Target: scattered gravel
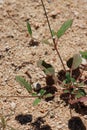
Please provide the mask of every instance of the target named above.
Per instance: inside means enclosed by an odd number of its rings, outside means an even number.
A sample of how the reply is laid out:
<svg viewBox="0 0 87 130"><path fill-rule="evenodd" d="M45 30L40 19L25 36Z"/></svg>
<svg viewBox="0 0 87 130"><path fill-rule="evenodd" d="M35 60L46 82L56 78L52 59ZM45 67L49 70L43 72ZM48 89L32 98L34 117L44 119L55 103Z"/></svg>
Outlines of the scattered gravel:
<svg viewBox="0 0 87 130"><path fill-rule="evenodd" d="M18 130L38 130L41 128L49 130L70 130L69 125L69 121L73 117L78 117L83 126L84 130L87 130L87 112L83 111L78 113L72 108L72 117L71 116L69 106L66 106L64 102L60 100L60 92L58 93L57 97L50 101L49 102L43 101L37 106L33 107L32 103L36 99L32 98L16 97L17 96L25 96L30 94L16 82L15 77L16 75L20 75L26 77L27 81L32 83L34 85L35 89L46 86L46 81L45 76L41 69L37 65L37 61L41 59L45 60L47 62L52 64L55 68L56 73L62 69L60 61L53 47L51 38L44 11L40 0L0 0L0 96L13 96L11 97L0 98L0 115L3 115L7 120L7 124ZM87 0L72 0L74 1L66 0L68 1L63 0L57 1L59 0L44 0L51 26L56 32L65 20L72 18L74 21L71 29L68 30L65 34L59 41L58 48L63 60L65 65L67 59L75 53L78 53L79 51L86 50L87 46ZM36 41L32 42L31 38L28 34L26 25L26 21L30 21L31 26L33 31L33 36ZM20 119L15 117L20 117L21 114L22 125ZM11 130L7 126L6 130ZM46 44L50 41L50 45ZM87 72L83 75L86 76ZM50 112L45 116L48 111ZM39 126L36 128L37 124ZM36 125L35 123L36 120Z"/></svg>

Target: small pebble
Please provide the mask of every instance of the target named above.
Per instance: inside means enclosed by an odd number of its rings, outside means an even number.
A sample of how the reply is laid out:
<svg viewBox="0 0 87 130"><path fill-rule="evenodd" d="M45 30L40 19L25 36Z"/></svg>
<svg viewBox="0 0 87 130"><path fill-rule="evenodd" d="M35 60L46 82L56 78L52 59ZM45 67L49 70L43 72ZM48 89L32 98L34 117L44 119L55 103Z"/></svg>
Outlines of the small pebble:
<svg viewBox="0 0 87 130"><path fill-rule="evenodd" d="M74 12L73 10L74 16L78 17L79 16L79 12L75 11Z"/></svg>
<svg viewBox="0 0 87 130"><path fill-rule="evenodd" d="M61 13L55 10L51 12L50 15L52 18L56 18L57 14Z"/></svg>
<svg viewBox="0 0 87 130"><path fill-rule="evenodd" d="M41 26L37 23L35 23L34 26L34 27L36 30Z"/></svg>
<svg viewBox="0 0 87 130"><path fill-rule="evenodd" d="M17 93L21 94L22 93L22 89L17 89Z"/></svg>
<svg viewBox="0 0 87 130"><path fill-rule="evenodd" d="M10 105L12 110L14 110L16 107L16 103L15 102L11 102Z"/></svg>

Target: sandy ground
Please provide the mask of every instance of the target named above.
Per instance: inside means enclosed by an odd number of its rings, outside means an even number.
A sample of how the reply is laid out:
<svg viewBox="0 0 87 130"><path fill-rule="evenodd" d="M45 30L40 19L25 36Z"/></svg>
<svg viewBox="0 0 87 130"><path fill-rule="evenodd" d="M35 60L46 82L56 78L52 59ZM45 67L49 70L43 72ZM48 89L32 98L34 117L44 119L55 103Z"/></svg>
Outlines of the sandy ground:
<svg viewBox="0 0 87 130"><path fill-rule="evenodd" d="M50 35L44 11L40 0L4 0L4 4L0 0L0 96L19 96L28 95L27 91L22 87L15 81L15 76L18 75L25 76L27 80L32 82L32 84L37 82L44 86L46 85L45 81L44 74L41 70L37 65L37 60L42 59L52 64L55 68L57 72L62 69L60 61L52 45L52 41ZM17 130L75 130L87 130L87 106L86 109L86 113L83 108L82 112L76 112L73 108L72 113L72 118L71 116L69 106L65 106L65 102L60 101L59 95L54 100L47 102L43 101L37 106L33 107L32 103L34 99L32 98L26 98L10 97L0 98L0 114L4 116L8 126L9 125ZM64 36L60 39L58 47L59 47L59 51L65 64L67 59L74 54L82 50L87 50L87 0L48 0L44 0L45 5L52 29L58 30L62 23L68 19L74 19L73 24L71 28L66 32ZM33 36L36 40L37 44L31 44L30 41L31 39L27 32L26 21L30 21L32 28L33 32ZM46 44L45 45L47 38L51 45ZM50 111L48 115L43 118L43 116L49 111ZM11 130L7 125L6 130ZM26 75L26 71L30 76Z"/></svg>

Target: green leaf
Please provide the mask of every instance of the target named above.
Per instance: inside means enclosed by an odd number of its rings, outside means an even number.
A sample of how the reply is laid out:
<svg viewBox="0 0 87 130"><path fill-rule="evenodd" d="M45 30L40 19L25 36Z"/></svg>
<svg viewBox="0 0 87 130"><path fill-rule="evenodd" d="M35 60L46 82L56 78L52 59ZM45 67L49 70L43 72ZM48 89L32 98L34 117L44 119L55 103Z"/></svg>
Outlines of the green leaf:
<svg viewBox="0 0 87 130"><path fill-rule="evenodd" d="M64 93L70 93L70 91L68 90L64 90Z"/></svg>
<svg viewBox="0 0 87 130"><path fill-rule="evenodd" d="M41 89L39 93L40 93L41 97L42 96L46 93L46 90L42 89Z"/></svg>
<svg viewBox="0 0 87 130"><path fill-rule="evenodd" d="M75 83L76 80L75 79L71 77L69 72L66 72L66 79L62 82L65 84L72 83L70 82Z"/></svg>
<svg viewBox="0 0 87 130"><path fill-rule="evenodd" d="M73 57L72 70L77 69L80 65L82 63L82 59L80 55L81 54L75 54Z"/></svg>
<svg viewBox="0 0 87 130"><path fill-rule="evenodd" d="M68 73L67 71L66 76L65 82L66 81L65 83L67 84L71 82L71 77L69 71Z"/></svg>
<svg viewBox="0 0 87 130"><path fill-rule="evenodd" d="M41 61L38 61L37 65L43 70L46 75L51 76L55 74L55 70L54 70L53 66L47 63L43 60L39 60Z"/></svg>
<svg viewBox="0 0 87 130"><path fill-rule="evenodd" d="M70 73L68 72L66 72L66 78L68 79L72 78L70 76Z"/></svg>
<svg viewBox="0 0 87 130"><path fill-rule="evenodd" d="M75 92L75 88L73 88L73 91L72 89L71 94L75 95L76 93Z"/></svg>
<svg viewBox="0 0 87 130"><path fill-rule="evenodd" d="M79 83L78 82L79 87L83 88L84 84L85 86L84 81L83 81Z"/></svg>
<svg viewBox="0 0 87 130"><path fill-rule="evenodd" d="M20 76L16 76L16 81L20 83L20 85L24 86L27 90L28 92L32 92L32 88L31 84L27 82L24 78Z"/></svg>
<svg viewBox="0 0 87 130"><path fill-rule="evenodd" d="M82 58L81 58L80 54L75 54L74 56L70 58L67 62L67 66L70 68L72 68L72 70L77 69L82 62Z"/></svg>
<svg viewBox="0 0 87 130"><path fill-rule="evenodd" d="M65 31L69 29L67 28L70 28L73 22L72 18L71 20L68 20L65 22L64 23L60 28L57 33L57 37L60 38L63 34L64 36Z"/></svg>
<svg viewBox="0 0 87 130"><path fill-rule="evenodd" d="M82 57L82 58L87 59L87 51L82 52L81 50L80 53Z"/></svg>
<svg viewBox="0 0 87 130"><path fill-rule="evenodd" d="M27 28L30 35L31 37L32 35L32 31L31 26L29 22L27 22Z"/></svg>
<svg viewBox="0 0 87 130"><path fill-rule="evenodd" d="M37 97L33 103L34 106L38 105L41 101L42 100L38 98Z"/></svg>
<svg viewBox="0 0 87 130"><path fill-rule="evenodd" d="M71 78L71 82L75 83L77 81L73 78Z"/></svg>
<svg viewBox="0 0 87 130"><path fill-rule="evenodd" d="M56 34L57 36L57 33L53 30L51 30L53 38Z"/></svg>
<svg viewBox="0 0 87 130"><path fill-rule="evenodd" d="M49 93L45 95L45 98L49 98L54 96L50 93Z"/></svg>
<svg viewBox="0 0 87 130"><path fill-rule="evenodd" d="M79 98L80 98L84 96L86 96L86 92L82 89L79 89L77 92L76 96L74 97Z"/></svg>
<svg viewBox="0 0 87 130"><path fill-rule="evenodd" d="M38 96L38 94L36 93L32 93L32 96Z"/></svg>

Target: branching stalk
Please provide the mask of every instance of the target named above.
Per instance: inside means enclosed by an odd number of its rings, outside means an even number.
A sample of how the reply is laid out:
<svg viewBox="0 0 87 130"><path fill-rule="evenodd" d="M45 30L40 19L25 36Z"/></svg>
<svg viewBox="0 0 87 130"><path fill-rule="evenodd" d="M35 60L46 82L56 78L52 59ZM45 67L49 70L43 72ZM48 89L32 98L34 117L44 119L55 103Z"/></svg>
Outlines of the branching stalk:
<svg viewBox="0 0 87 130"><path fill-rule="evenodd" d="M45 6L43 0L41 0L42 5L44 10L47 21L51 35L54 45L54 47L60 60L64 70L66 71L65 66L62 59L57 47L57 43L55 42L55 38L53 36L50 24L47 14Z"/></svg>

